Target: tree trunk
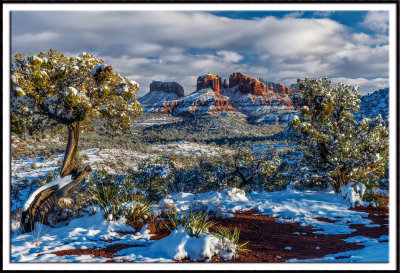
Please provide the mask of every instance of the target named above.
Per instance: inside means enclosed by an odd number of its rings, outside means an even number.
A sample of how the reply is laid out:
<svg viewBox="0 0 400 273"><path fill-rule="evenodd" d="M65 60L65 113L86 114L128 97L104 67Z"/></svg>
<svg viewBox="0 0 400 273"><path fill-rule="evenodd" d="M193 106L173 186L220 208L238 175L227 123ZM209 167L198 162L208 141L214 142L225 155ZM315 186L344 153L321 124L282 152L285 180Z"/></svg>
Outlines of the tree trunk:
<svg viewBox="0 0 400 273"><path fill-rule="evenodd" d="M32 232L35 228L35 222L39 221L39 222L47 224L47 217L53 208L56 202L62 197L71 191L92 171L90 166L86 166L83 170L78 173L78 169L74 169L74 160L77 150L80 131L80 122L75 122L67 126L69 133L67 147L65 153L64 160L60 174L60 177L64 177L72 174L72 180L60 189L58 184L41 191L35 195L33 201L27 209L22 213L21 224L24 232Z"/></svg>
<svg viewBox="0 0 400 273"><path fill-rule="evenodd" d="M340 193L340 188L343 186L347 185L348 181L348 179L346 174L346 170L343 166L343 168L338 169L337 174L338 175L336 181L334 182L336 182L334 186L335 193Z"/></svg>
<svg viewBox="0 0 400 273"><path fill-rule="evenodd" d="M80 122L75 122L69 125L68 126L68 134L69 132L67 147L65 152L64 159L60 175L62 177L69 175L73 172L74 163L74 159L77 151L79 137L80 135Z"/></svg>
<svg viewBox="0 0 400 273"><path fill-rule="evenodd" d="M80 181L82 181L91 171L90 166L86 166L85 169L75 176L71 182L61 188L57 185L55 185L40 192L36 194L33 201L27 210L22 212L21 223L24 232L32 232L35 228L35 222L38 222L46 224L52 224L47 222L47 216L54 206L54 205L60 198L68 193L76 187Z"/></svg>

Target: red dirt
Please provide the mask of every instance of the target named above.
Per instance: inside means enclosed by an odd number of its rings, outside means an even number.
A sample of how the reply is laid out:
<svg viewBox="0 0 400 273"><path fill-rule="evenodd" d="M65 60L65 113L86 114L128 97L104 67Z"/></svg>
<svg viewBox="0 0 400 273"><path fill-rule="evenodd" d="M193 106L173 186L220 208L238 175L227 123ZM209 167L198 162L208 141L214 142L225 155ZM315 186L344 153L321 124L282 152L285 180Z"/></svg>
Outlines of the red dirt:
<svg viewBox="0 0 400 273"><path fill-rule="evenodd" d="M56 256L77 255L93 255L94 258L99 257L111 258L118 257L114 254L117 252L127 248L140 246L139 245L119 244L112 244L114 245L110 245L105 248L79 249L62 250L51 252L50 254L55 254ZM43 254L48 254L50 253L40 253L42 254L38 254L38 256L45 255Z"/></svg>
<svg viewBox="0 0 400 273"><path fill-rule="evenodd" d="M266 262L283 262L289 259L296 259L300 260L305 259L320 258L330 254L334 254L351 250L355 250L364 248L364 246L353 243L345 242L343 239L356 236L363 236L373 238L377 238L383 235L388 235L388 209L367 208L362 208L350 209L369 213L367 219L371 220L372 224L379 224L381 227L366 227L365 225L355 224L350 225L350 228L357 230L350 234L332 235L327 235L314 233L316 229L309 226L301 226L296 223L282 223L276 222L276 218L264 215L260 215L257 211L253 210L235 213L234 217L223 219L212 219L218 223L211 230L215 230L217 226L221 225L233 231L236 226L240 231L240 238L239 243L250 242L244 247L252 250L249 252L240 252L238 257L227 262L251 263ZM78 249L66 250L51 252L57 256L68 255L92 255L96 257L116 258L115 253L126 248L133 247L132 245L122 244L110 245L103 249ZM158 240L167 236L171 232L163 225L157 225L157 232L150 238L153 240ZM333 223L337 221L321 217L316 217L317 220ZM346 255L335 258L340 260L346 258ZM212 262L226 262L216 259L212 259ZM177 262L194 262L186 259ZM117 232L121 235L126 234L126 232ZM111 259L105 262L117 262ZM292 249L284 249L290 247Z"/></svg>

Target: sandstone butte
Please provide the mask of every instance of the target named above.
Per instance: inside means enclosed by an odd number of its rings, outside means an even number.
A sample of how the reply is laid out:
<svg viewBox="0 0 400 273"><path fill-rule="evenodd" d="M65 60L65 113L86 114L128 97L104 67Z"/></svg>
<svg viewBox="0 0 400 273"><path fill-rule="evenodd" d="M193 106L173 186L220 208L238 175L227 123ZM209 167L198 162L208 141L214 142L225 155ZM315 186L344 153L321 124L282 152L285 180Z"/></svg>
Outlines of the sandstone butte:
<svg viewBox="0 0 400 273"><path fill-rule="evenodd" d="M243 93L247 94L260 95L265 95L265 93L269 93L269 91L266 85L262 82L256 79L250 77L244 74L239 72L234 72L236 73L231 74L229 78L229 87L231 88L235 86L239 86L239 90Z"/></svg>
<svg viewBox="0 0 400 273"><path fill-rule="evenodd" d="M199 90L211 87L214 91L214 92L219 94L220 93L221 81L221 76L215 75L211 73L206 74L208 75L199 76L197 80L197 88L195 89Z"/></svg>
<svg viewBox="0 0 400 273"><path fill-rule="evenodd" d="M179 83L175 82L168 82L156 81L152 81L152 83L150 83L150 92L155 91L161 91L167 93L171 93L176 94L179 98L184 97L184 89Z"/></svg>

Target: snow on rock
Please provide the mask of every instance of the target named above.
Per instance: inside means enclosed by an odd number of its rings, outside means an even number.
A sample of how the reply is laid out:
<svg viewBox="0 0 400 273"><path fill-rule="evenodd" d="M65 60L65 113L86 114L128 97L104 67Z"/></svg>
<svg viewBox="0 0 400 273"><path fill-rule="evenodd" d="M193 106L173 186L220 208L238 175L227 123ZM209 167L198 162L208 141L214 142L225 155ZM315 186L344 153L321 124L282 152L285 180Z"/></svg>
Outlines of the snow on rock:
<svg viewBox="0 0 400 273"><path fill-rule="evenodd" d="M164 102L175 101L184 96L184 89L179 83L175 82L170 82L154 81L150 83L150 91L146 94L140 98L138 100L142 106L145 112L149 112L154 111L154 105L163 104Z"/></svg>
<svg viewBox="0 0 400 273"><path fill-rule="evenodd" d="M225 260L229 260L236 255L236 245L233 244L225 238L222 240L210 234L203 233L198 237L190 237L189 232L184 230L183 226L178 226L170 235L160 240L156 241L146 248L142 248L138 247L125 249L115 254L120 255L119 259L123 259L131 261L140 262L144 261L148 262L181 260L187 258L196 261L209 261L214 255Z"/></svg>
<svg viewBox="0 0 400 273"><path fill-rule="evenodd" d="M71 221L67 226L63 226L52 228L38 222L35 226L39 227L34 231L29 233L21 234L21 232L14 232L11 236L11 262L80 262L82 257L78 256L57 256L53 254L38 256L39 253L48 253L59 250L72 249L91 248L95 247L100 248L110 244L103 240L118 239L125 239L129 235L122 236L117 234L116 231L127 231L132 232L136 230L124 223L123 219L116 221L107 221L104 217L104 213L100 211L91 216L85 216ZM134 240L141 240L141 236L135 237L130 236L130 240L123 242L126 243L137 244ZM104 258L92 258L89 262L95 262L104 261Z"/></svg>
<svg viewBox="0 0 400 273"><path fill-rule="evenodd" d="M260 95L266 94L264 93L269 91L264 83L264 82L259 81L258 79L252 78L244 74L239 72L234 72L236 73L231 74L229 78L229 87L231 88L237 85L240 92L247 94Z"/></svg>
<svg viewBox="0 0 400 273"><path fill-rule="evenodd" d="M221 85L221 76L217 75L215 75L210 72L210 73L198 77L197 80L197 86L196 90L211 88L214 92L219 93Z"/></svg>
<svg viewBox="0 0 400 273"><path fill-rule="evenodd" d="M163 92L167 93L176 94L180 99L180 97L184 97L184 90L182 86L179 83L175 82L174 82L153 81L150 84L150 92L154 92L152 91L159 92Z"/></svg>

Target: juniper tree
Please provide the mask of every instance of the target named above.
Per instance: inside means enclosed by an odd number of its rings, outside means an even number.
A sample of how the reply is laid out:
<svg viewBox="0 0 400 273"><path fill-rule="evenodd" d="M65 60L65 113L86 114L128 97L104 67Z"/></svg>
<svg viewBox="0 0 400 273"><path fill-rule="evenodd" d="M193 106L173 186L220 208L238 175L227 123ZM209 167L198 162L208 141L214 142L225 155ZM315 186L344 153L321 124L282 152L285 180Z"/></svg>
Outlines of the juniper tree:
<svg viewBox="0 0 400 273"><path fill-rule="evenodd" d="M91 170L88 165L81 173L74 166L74 160L77 150L79 137L81 132L90 130L94 119L101 119L106 127L112 132L129 130L132 119L141 113L140 105L135 98L139 87L137 83L129 80L114 72L111 66L105 65L103 60L94 58L94 56L83 52L79 57L67 57L53 50L49 50L46 54L42 52L36 56L32 54L28 56L19 53L12 57L11 68L11 97L10 118L11 132L20 135L37 133L45 129L65 127L68 132L68 141L60 174L61 178L72 174L75 178L73 185L75 185L87 175Z"/></svg>
<svg viewBox="0 0 400 273"><path fill-rule="evenodd" d="M301 115L293 120L292 125L297 133L296 139L303 150L306 162L315 167L322 176L326 177L337 194L341 187L352 181L365 183L371 188L380 184L382 178L387 171L388 155L388 132L380 115L373 119L365 119L361 122L355 121L354 114L359 111L360 99L358 89L341 83L331 88L331 81L327 78L312 80L307 78L298 81L301 92Z"/></svg>

